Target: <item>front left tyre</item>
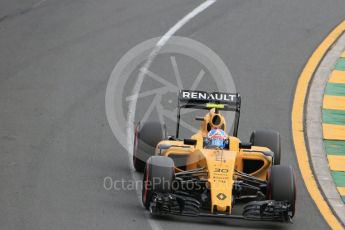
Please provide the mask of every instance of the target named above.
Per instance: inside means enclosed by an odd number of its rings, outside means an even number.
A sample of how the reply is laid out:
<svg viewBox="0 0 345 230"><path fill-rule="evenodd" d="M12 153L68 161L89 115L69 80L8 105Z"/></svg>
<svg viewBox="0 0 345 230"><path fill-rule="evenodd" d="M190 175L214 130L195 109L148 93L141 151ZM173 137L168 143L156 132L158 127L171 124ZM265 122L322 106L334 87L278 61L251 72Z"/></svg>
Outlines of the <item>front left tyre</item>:
<svg viewBox="0 0 345 230"><path fill-rule="evenodd" d="M295 213L296 193L296 182L294 170L291 166L279 165L273 165L270 170L268 182L268 199L278 201L287 201L290 205L291 217L293 217Z"/></svg>

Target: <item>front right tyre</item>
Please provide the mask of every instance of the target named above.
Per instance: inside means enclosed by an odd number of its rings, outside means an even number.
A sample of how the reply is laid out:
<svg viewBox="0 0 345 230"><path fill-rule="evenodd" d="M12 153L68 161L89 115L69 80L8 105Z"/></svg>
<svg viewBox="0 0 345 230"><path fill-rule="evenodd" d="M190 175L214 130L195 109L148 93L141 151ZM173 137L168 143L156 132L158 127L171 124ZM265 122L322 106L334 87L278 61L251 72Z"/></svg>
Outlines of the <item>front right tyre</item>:
<svg viewBox="0 0 345 230"><path fill-rule="evenodd" d="M142 194L142 200L143 206L147 209L149 209L150 203L153 196L156 192L162 193L166 193L171 192L172 184L175 178L175 169L174 162L171 158L164 156L151 156L147 161L144 173L143 181Z"/></svg>
<svg viewBox="0 0 345 230"><path fill-rule="evenodd" d="M158 122L147 122L142 124L139 122L135 128L134 138L133 155L133 165L136 171L140 172L144 172L146 162L149 157L154 155L155 150L156 146L162 139L166 138L166 127Z"/></svg>

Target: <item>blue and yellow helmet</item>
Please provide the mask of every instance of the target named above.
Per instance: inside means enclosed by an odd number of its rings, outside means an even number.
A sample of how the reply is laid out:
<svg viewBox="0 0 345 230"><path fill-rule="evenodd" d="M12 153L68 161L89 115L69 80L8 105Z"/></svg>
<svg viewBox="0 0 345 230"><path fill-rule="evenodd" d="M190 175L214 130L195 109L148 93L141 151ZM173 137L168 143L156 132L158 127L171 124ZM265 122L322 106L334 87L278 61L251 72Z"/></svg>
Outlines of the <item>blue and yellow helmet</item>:
<svg viewBox="0 0 345 230"><path fill-rule="evenodd" d="M224 149L226 146L228 142L227 137L227 135L224 130L220 129L213 129L211 130L210 130L205 141L205 144L207 148L219 148Z"/></svg>

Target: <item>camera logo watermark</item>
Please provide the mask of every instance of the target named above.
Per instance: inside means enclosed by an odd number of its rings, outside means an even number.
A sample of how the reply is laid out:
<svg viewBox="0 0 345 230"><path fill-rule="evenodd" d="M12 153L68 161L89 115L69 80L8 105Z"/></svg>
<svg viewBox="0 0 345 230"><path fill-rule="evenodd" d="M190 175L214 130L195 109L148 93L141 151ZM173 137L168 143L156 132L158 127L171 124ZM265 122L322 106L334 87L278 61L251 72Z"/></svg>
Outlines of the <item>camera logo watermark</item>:
<svg viewBox="0 0 345 230"><path fill-rule="evenodd" d="M130 50L122 57L113 70L108 82L105 101L107 118L113 133L120 144L131 154L133 149L134 131L135 123L139 122L143 123L149 120L154 120L167 126L169 135L174 135L174 128L176 127L177 95L180 89L212 91L236 92L234 82L230 73L225 64L217 54L209 48L197 41L184 37L172 36L157 52L156 46L160 38L156 38L150 39L139 44ZM198 125L187 119L191 116L193 111L186 110L181 113L181 122L182 132L189 133L193 133L197 131Z"/></svg>

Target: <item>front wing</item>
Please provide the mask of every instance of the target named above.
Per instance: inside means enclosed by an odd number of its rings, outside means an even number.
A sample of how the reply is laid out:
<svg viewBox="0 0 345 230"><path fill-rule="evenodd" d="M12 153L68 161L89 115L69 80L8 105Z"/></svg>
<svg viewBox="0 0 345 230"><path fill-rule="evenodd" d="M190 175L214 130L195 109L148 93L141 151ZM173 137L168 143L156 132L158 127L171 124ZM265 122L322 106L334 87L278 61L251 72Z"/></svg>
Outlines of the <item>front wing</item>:
<svg viewBox="0 0 345 230"><path fill-rule="evenodd" d="M197 199L187 196L180 195L168 193L156 193L153 197L150 204L149 210L151 214L158 215L177 215L193 217L214 217L223 218L242 219L260 221L271 221L288 222L292 223L291 218L292 218L292 214L289 202L281 201L268 200L260 201L252 201L246 204L244 207L242 215L237 215L221 213L212 213L206 212L201 210L201 204Z"/></svg>

